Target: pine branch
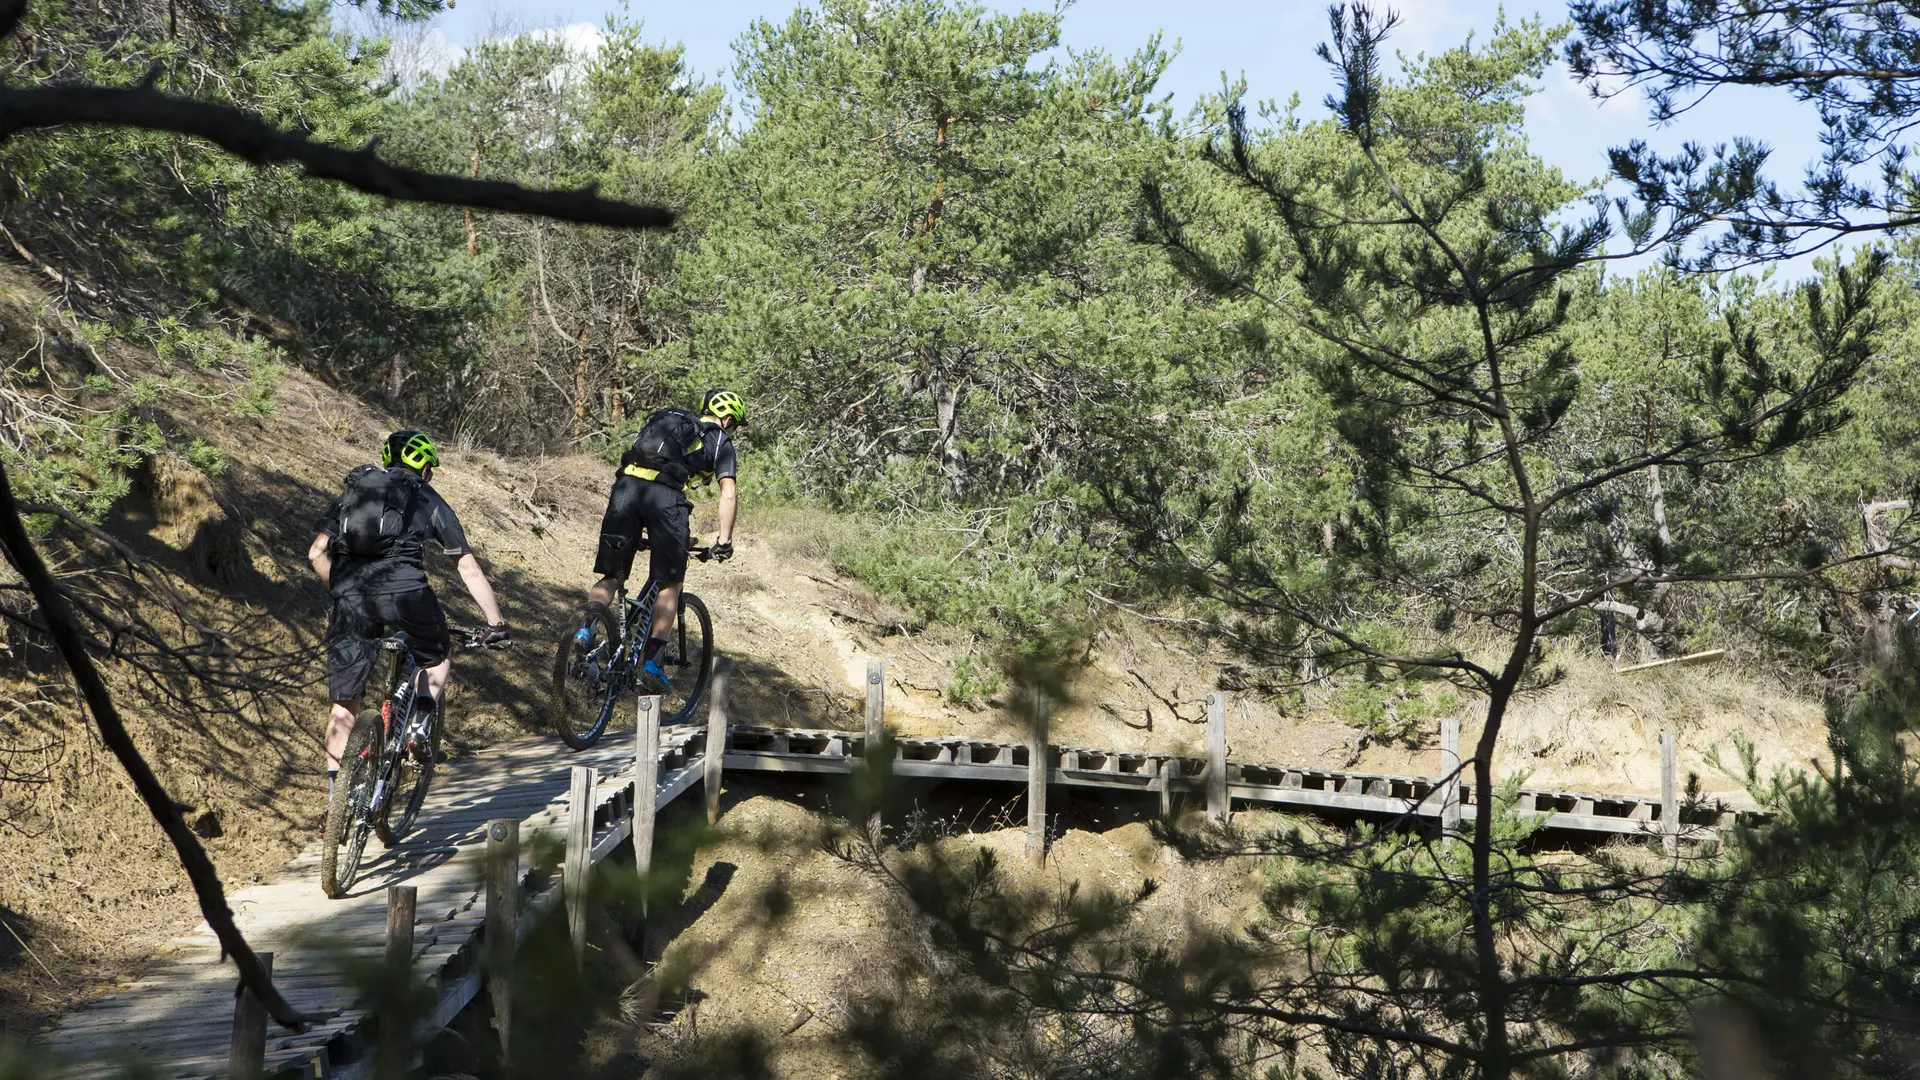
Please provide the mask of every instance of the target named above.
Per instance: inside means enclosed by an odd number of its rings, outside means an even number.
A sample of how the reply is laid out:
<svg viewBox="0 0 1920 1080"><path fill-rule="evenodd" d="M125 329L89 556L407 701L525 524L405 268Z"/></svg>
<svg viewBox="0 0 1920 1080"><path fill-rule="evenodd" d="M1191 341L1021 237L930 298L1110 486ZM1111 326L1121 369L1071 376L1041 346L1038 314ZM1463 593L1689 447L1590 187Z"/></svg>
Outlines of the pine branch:
<svg viewBox="0 0 1920 1080"><path fill-rule="evenodd" d="M214 865L182 817L179 807L137 749L91 656L87 652L69 604L26 533L4 463L0 461L0 547L26 583L46 620L47 630L72 675L103 740L132 781L140 797L173 846L193 886L202 913L236 967L242 985L254 993L277 1022L296 1031L303 1031L314 1019L295 1010L276 989L234 921Z"/></svg>
<svg viewBox="0 0 1920 1080"><path fill-rule="evenodd" d="M338 181L356 189L397 200L473 207L618 228L663 228L672 225L677 215L668 209L601 198L591 187L572 190L540 190L502 181L476 179L398 166L376 155L374 142L357 151L329 146L297 133L279 130L244 110L167 95L145 84L133 87L51 86L0 89L0 145L16 133L71 125L120 127L187 135L205 140L242 159L258 165L295 164L312 177ZM7 9L0 7L0 30L9 25Z"/></svg>

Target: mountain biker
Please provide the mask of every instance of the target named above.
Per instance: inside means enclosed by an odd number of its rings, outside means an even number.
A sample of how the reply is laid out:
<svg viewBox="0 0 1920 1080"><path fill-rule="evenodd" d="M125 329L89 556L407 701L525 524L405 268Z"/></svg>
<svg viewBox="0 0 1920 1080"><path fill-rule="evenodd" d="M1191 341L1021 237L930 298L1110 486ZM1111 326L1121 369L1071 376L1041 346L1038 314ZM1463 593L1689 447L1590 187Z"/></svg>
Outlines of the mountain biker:
<svg viewBox="0 0 1920 1080"><path fill-rule="evenodd" d="M685 493L686 486L718 480L718 536L710 556L721 563L733 556L731 540L737 507L736 454L728 430L745 422L745 405L739 393L718 387L703 394L698 419L679 409L662 409L651 415L621 459L604 517L593 571L602 577L590 588L585 623L574 640L583 647L591 643L593 621L609 611L617 591L625 588L642 528L651 542L650 574L660 585L642 664L641 673L663 690L669 683L659 656L677 612L691 543L690 520L692 505Z"/></svg>
<svg viewBox="0 0 1920 1080"><path fill-rule="evenodd" d="M442 699L450 670L451 641L444 613L426 577L422 561L426 539L435 540L446 554L456 558L459 575L489 624L483 643L507 643L511 637L490 585L453 511L429 483L439 460L433 440L417 430L399 430L389 435L382 448L380 466L362 465L348 474L347 486L320 520L307 558L330 592L327 669L331 710L325 746L330 790L377 654L376 641L397 630L406 632L410 652L423 671L429 696L416 707L431 710Z"/></svg>

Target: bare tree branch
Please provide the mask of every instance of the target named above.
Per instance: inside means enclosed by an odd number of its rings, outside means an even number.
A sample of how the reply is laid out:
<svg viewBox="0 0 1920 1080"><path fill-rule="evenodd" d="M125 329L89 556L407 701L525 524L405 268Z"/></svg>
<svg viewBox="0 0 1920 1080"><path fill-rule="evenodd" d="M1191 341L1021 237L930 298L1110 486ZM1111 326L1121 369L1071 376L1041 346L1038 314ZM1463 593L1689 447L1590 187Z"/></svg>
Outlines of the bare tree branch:
<svg viewBox="0 0 1920 1080"><path fill-rule="evenodd" d="M0 145L17 132L73 125L103 125L190 135L207 141L247 161L260 165L297 164L313 177L338 181L361 191L405 201L468 206L620 228L665 228L677 218L672 210L600 198L591 187L574 190L539 190L504 181L475 179L414 169L385 161L375 153L373 143L357 151L328 146L299 134L278 130L244 110L167 95L144 85L122 88L77 85L0 89ZM0 7L0 28L6 25L6 10Z"/></svg>
<svg viewBox="0 0 1920 1080"><path fill-rule="evenodd" d="M214 865L182 817L181 810L137 749L91 656L87 652L66 599L26 533L4 464L0 461L0 545L29 588L46 620L48 634L71 672L103 740L132 781L140 797L171 842L195 890L202 913L220 941L224 954L232 958L242 984L253 991L275 1021L295 1030L304 1030L313 1019L295 1010L279 993L236 925Z"/></svg>

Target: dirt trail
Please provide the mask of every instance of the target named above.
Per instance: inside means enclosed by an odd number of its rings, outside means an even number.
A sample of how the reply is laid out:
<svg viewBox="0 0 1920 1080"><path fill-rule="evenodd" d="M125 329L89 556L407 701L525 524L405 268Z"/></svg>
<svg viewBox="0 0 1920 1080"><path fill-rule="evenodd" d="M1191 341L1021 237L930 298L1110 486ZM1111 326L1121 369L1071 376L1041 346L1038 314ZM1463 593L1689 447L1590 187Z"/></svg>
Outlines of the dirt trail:
<svg viewBox="0 0 1920 1080"><path fill-rule="evenodd" d="M272 416L236 419L223 407L175 407L162 424L218 446L231 466L213 479L174 461L155 468L103 525L145 558L170 569L201 612L283 656L282 685L227 717L153 704L123 677L120 692L136 714L136 739L190 813L227 882L253 881L291 856L318 828L323 785L318 747L324 704L319 648L326 598L303 559L315 522L350 467L374 458L381 438L402 422L299 371L282 378ZM22 1030L89 997L104 980L136 969L166 937L197 920L190 893L169 849L76 711L60 671L27 643L13 640L0 658L0 753L17 764L28 749L43 784L0 783L0 1018ZM692 568L689 587L708 601L721 649L740 660L735 715L752 724L857 728L868 656L887 661L889 718L902 733L1021 738L1019 723L997 702L957 705L942 692L970 645L936 629L906 635L888 606L836 571L831 558L838 523L814 510L759 505L748 454L736 560ZM460 755L539 728L547 647L573 620L586 584L610 467L592 455L519 459L448 445L434 483L456 510L494 580L523 646L486 663L465 655L456 660L450 751ZM1654 790L1657 731L1670 724L1682 734L1682 766L1712 791L1733 789L1701 756L1736 730L1756 737L1769 763L1807 762L1822 746L1819 709L1724 671L1622 677L1578 656L1568 685L1526 703L1511 723L1499 767L1530 772L1534 782L1595 789ZM1203 735L1201 699L1219 683L1222 661L1163 621L1115 612L1092 643L1052 729L1055 742L1083 746L1199 752ZM1427 773L1437 767L1437 716L1399 741L1376 746L1327 707L1286 708L1250 693L1236 693L1229 710L1231 755L1242 760ZM19 347L44 315L29 293L0 288L0 345ZM428 570L456 626L479 621L448 561L434 556ZM111 356L118 370L136 374L158 368L154 357L121 348ZM711 535L711 507L700 507L694 526ZM1087 857L1091 873L1105 858L1096 844Z"/></svg>

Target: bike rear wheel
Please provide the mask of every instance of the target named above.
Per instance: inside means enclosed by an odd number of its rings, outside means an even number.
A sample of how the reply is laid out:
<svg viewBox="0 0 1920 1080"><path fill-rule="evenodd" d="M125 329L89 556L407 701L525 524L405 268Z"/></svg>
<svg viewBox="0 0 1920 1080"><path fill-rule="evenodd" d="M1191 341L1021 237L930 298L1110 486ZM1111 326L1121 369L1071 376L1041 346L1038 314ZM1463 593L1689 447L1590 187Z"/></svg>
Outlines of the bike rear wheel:
<svg viewBox="0 0 1920 1080"><path fill-rule="evenodd" d="M441 718L438 710L426 720L427 730L419 745L403 742L393 751L397 756L393 770L393 787L386 811L375 824L375 830L385 847L393 848L408 834L424 802L439 755L440 745ZM414 718L408 716L405 723L412 723Z"/></svg>
<svg viewBox="0 0 1920 1080"><path fill-rule="evenodd" d="M575 750L586 750L603 734L621 699L632 701L634 662L623 652L611 614L597 613L591 625L592 639L584 647L578 643L570 630L560 640L553 667L550 700L551 722L567 746Z"/></svg>
<svg viewBox="0 0 1920 1080"><path fill-rule="evenodd" d="M662 653L662 666L668 674L672 688L662 693L661 709L663 726L690 722L704 695L711 676L713 657L711 620L704 603L695 595L683 593L672 634Z"/></svg>
<svg viewBox="0 0 1920 1080"><path fill-rule="evenodd" d="M323 891L329 898L339 898L348 891L357 872L371 826L369 811L376 782L381 771L382 735L378 711L369 710L357 719L348 739L328 805L321 856L321 880Z"/></svg>

